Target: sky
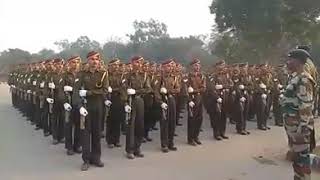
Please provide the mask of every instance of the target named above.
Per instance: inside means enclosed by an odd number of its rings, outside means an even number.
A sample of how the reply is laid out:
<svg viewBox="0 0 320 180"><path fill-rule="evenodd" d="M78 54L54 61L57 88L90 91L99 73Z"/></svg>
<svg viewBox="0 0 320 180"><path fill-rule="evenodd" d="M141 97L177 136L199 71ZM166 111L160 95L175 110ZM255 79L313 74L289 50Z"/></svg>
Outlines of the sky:
<svg viewBox="0 0 320 180"><path fill-rule="evenodd" d="M53 42L65 39L72 41L82 35L87 35L91 40L96 40L101 43L111 39L118 39L127 40L125 35L133 32L132 24L134 20L143 20L147 21L151 18L158 20L164 23L168 26L168 33L173 37L185 36L203 34L210 34L211 28L214 22L214 17L210 14L209 7L213 0L0 0L0 52L9 48L20 48L34 53L46 48L57 50Z"/></svg>

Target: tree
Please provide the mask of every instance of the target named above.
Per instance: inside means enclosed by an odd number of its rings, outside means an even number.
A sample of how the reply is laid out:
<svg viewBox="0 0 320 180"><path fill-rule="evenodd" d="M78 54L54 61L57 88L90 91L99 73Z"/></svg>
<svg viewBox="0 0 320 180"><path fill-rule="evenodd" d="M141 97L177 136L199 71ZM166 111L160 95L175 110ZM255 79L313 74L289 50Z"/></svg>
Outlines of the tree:
<svg viewBox="0 0 320 180"><path fill-rule="evenodd" d="M298 1L300 0L240 0L213 0L212 4L210 8L212 14L215 14L215 21L217 25L214 30L222 34L222 38L218 38L219 43L214 43L227 45L222 42L227 40L225 36L230 36L233 40L242 51L237 50L232 56L238 55L243 58L250 58L250 61L260 60L269 56L273 56L271 60L276 61L279 57L281 53L279 49L283 50L288 47L286 44L296 44L310 42L313 38L318 36L319 21L318 18L320 15L320 2L316 0ZM225 47L225 51L233 47L235 43L231 43L231 47ZM220 48L222 47L214 46L216 48Z"/></svg>

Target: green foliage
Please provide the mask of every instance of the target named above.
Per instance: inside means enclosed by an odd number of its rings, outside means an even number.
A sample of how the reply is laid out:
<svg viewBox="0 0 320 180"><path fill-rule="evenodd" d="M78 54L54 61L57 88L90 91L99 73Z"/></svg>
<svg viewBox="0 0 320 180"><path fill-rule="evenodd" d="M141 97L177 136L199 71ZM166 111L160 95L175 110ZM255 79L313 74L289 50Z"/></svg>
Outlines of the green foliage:
<svg viewBox="0 0 320 180"><path fill-rule="evenodd" d="M215 14L215 21L217 25L213 30L220 33L217 39L218 42L214 42L211 47L214 52L217 52L218 56L224 58L229 61L234 61L236 57L241 61L257 62L266 61L265 58L269 61L277 62L280 57L289 47L293 47L298 44L314 43L315 39L319 36L319 30L320 0L308 0L304 1L298 0L213 0L210 9L212 14Z"/></svg>

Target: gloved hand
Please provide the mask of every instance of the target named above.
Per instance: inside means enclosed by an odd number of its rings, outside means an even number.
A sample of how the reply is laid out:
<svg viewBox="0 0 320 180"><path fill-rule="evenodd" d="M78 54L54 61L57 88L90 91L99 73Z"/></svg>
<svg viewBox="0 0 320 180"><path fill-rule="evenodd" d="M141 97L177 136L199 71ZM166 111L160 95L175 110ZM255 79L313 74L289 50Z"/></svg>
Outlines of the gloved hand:
<svg viewBox="0 0 320 180"><path fill-rule="evenodd" d="M79 90L79 93L80 97L86 97L87 93L87 90Z"/></svg>
<svg viewBox="0 0 320 180"><path fill-rule="evenodd" d="M72 110L72 106L68 103L64 103L64 108L65 110L70 112Z"/></svg>
<svg viewBox="0 0 320 180"><path fill-rule="evenodd" d="M40 83L40 88L44 88L45 83L43 82Z"/></svg>
<svg viewBox="0 0 320 180"><path fill-rule="evenodd" d="M245 97L241 97L240 99L241 100L239 101L244 103L246 100L246 98Z"/></svg>
<svg viewBox="0 0 320 180"><path fill-rule="evenodd" d="M127 94L130 95L135 95L136 94L136 90L131 88L127 89Z"/></svg>
<svg viewBox="0 0 320 180"><path fill-rule="evenodd" d="M194 90L191 86L189 87L188 88L188 93L193 93L194 91Z"/></svg>
<svg viewBox="0 0 320 180"><path fill-rule="evenodd" d="M165 103L162 103L161 106L162 109L166 110L168 107L169 106Z"/></svg>
<svg viewBox="0 0 320 180"><path fill-rule="evenodd" d="M263 99L267 99L267 95L266 94L262 94L261 97Z"/></svg>
<svg viewBox="0 0 320 180"><path fill-rule="evenodd" d="M54 103L54 99L50 98L46 98L46 99L49 104L53 104Z"/></svg>
<svg viewBox="0 0 320 180"><path fill-rule="evenodd" d="M49 88L51 89L55 89L55 84L51 82L52 83L48 83Z"/></svg>
<svg viewBox="0 0 320 180"><path fill-rule="evenodd" d="M84 117L88 115L88 111L83 107L82 106L79 110L81 116L85 116Z"/></svg>
<svg viewBox="0 0 320 180"><path fill-rule="evenodd" d="M27 90L27 93L30 94L32 93L31 90Z"/></svg>
<svg viewBox="0 0 320 180"><path fill-rule="evenodd" d="M64 86L64 92L72 92L73 91L73 87L69 86Z"/></svg>
<svg viewBox="0 0 320 180"><path fill-rule="evenodd" d="M167 94L167 89L165 87L161 87L160 89L160 93L163 94Z"/></svg>
<svg viewBox="0 0 320 180"><path fill-rule="evenodd" d="M108 89L108 93L112 93L112 89L109 85Z"/></svg>
<svg viewBox="0 0 320 180"><path fill-rule="evenodd" d="M195 105L196 104L192 101L191 102L190 100L189 105L192 109Z"/></svg>
<svg viewBox="0 0 320 180"><path fill-rule="evenodd" d="M110 107L112 103L110 100L105 100L104 103L106 106Z"/></svg>
<svg viewBox="0 0 320 180"><path fill-rule="evenodd" d="M129 105L125 105L125 111L126 113L130 113L132 110L130 106Z"/></svg>
<svg viewBox="0 0 320 180"><path fill-rule="evenodd" d="M33 86L36 86L37 81L34 81L32 82Z"/></svg>
<svg viewBox="0 0 320 180"><path fill-rule="evenodd" d="M222 98L218 98L217 101L217 103L222 103L223 99L222 101Z"/></svg>

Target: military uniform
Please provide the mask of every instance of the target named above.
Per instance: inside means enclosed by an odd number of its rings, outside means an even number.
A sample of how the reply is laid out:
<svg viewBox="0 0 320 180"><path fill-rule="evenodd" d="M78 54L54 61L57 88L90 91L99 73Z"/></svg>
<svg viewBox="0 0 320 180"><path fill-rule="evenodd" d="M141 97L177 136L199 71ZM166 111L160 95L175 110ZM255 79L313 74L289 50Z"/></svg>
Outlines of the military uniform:
<svg viewBox="0 0 320 180"><path fill-rule="evenodd" d="M101 161L101 145L100 141L101 137L101 121L103 117L103 101L105 101L108 90L109 84L107 74L107 72L103 71L96 67L90 69L90 65L88 70L84 70L79 73L79 82L77 82L73 97L77 103L81 116L86 120L80 122L82 145L82 158L84 162L82 168L83 172L89 168L89 163L93 164L99 167L103 167L104 165ZM88 53L87 57L88 61L92 61L96 63L101 61L99 53L93 51Z"/></svg>
<svg viewBox="0 0 320 180"><path fill-rule="evenodd" d="M190 72L188 76L188 92L189 96L188 105L188 133L187 131L188 137L188 143L193 146L202 144L199 139L200 130L202 125L203 117L203 109L202 94L205 92L206 88L206 79L205 77L202 73L194 71L196 72ZM200 61L196 59L194 59L191 64L191 65L195 65L200 63Z"/></svg>
<svg viewBox="0 0 320 180"><path fill-rule="evenodd" d="M134 158L134 156L138 157L142 157L144 156L141 152L140 146L143 138L145 134L144 127L144 103L143 96L148 93L152 91L149 78L147 74L141 70L135 69L128 73L127 80L128 93L127 102L127 115L126 119L127 123L126 140L126 149L127 157L130 159ZM142 64L143 58L139 56L132 58L132 62L136 61ZM128 112L128 106L133 109Z"/></svg>

